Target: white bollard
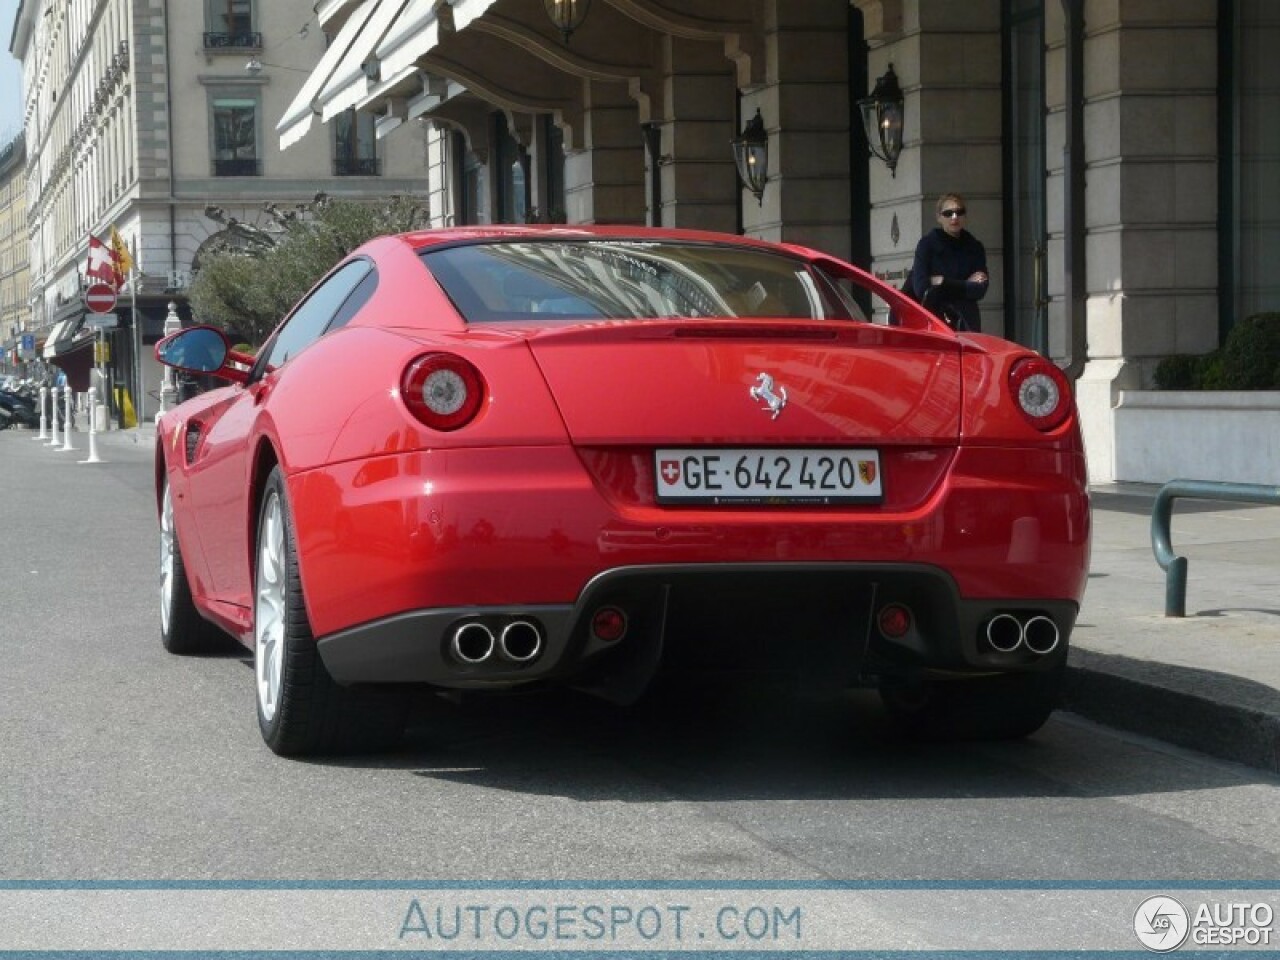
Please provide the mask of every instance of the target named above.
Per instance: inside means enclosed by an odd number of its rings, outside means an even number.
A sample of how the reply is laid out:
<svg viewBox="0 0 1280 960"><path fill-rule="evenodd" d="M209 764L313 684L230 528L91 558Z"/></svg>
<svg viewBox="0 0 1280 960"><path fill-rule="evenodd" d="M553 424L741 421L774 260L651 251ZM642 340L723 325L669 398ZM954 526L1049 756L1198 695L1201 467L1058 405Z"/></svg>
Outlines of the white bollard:
<svg viewBox="0 0 1280 960"><path fill-rule="evenodd" d="M68 385L63 388L64 392L64 442L59 452L74 451L71 439L72 409L73 395L71 386Z"/></svg>
<svg viewBox="0 0 1280 960"><path fill-rule="evenodd" d="M39 390L40 420L40 428L38 436L35 439L43 441L48 439L46 413L47 388L42 386Z"/></svg>
<svg viewBox="0 0 1280 960"><path fill-rule="evenodd" d="M96 428L96 415L97 411L96 388L91 386L87 394L87 405L89 412L89 423L88 432L89 454L87 459L77 462L81 463L98 463L103 462L98 456L96 440L97 433Z"/></svg>
<svg viewBox="0 0 1280 960"><path fill-rule="evenodd" d="M57 386L50 388L51 435L51 439L47 445L56 448L60 445L59 426L58 421L57 408L59 389Z"/></svg>

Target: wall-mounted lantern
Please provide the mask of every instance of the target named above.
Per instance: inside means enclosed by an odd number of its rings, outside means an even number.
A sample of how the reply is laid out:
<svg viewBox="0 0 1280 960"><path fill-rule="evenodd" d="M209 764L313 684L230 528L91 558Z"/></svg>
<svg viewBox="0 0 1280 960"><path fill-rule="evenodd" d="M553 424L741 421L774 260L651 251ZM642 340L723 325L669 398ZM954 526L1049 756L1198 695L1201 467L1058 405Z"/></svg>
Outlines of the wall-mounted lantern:
<svg viewBox="0 0 1280 960"><path fill-rule="evenodd" d="M566 44L571 34L581 26L585 19L590 5L590 0L543 0L545 9L552 22L562 33Z"/></svg>
<svg viewBox="0 0 1280 960"><path fill-rule="evenodd" d="M896 177L896 165L902 149L905 108L903 95L891 63L886 73L877 80L871 95L858 101L863 126L871 153L883 161L889 168L892 175Z"/></svg>
<svg viewBox="0 0 1280 960"><path fill-rule="evenodd" d="M747 124L739 136L731 141L734 158L739 176L744 185L753 193L761 206L768 173L768 138L761 112L757 109L755 115Z"/></svg>

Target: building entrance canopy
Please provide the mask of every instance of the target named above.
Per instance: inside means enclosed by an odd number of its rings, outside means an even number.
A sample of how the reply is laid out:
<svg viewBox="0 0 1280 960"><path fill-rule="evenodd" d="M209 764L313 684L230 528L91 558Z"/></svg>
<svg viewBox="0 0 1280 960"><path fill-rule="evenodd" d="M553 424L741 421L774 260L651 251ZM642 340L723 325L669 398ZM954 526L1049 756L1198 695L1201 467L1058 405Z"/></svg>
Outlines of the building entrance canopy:
<svg viewBox="0 0 1280 960"><path fill-rule="evenodd" d="M333 42L277 125L282 150L304 136L316 114L326 123L349 108L373 110L390 101L422 94L427 82L418 61L437 47L442 34L461 30L491 7L496 0L455 0L452 6L440 6L437 0L366 0L358 4L333 8L331 23L342 13L349 13Z"/></svg>

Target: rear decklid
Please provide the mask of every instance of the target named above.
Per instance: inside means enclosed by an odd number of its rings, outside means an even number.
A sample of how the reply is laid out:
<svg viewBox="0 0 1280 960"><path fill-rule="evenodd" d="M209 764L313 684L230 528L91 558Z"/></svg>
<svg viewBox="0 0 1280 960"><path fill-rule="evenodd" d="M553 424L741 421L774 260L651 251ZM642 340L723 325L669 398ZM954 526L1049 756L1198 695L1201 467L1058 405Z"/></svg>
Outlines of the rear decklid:
<svg viewBox="0 0 1280 960"><path fill-rule="evenodd" d="M855 322L683 320L607 323L545 329L530 334L529 345L576 446L680 444L708 445L955 444L960 430L962 390L960 344L951 336Z"/></svg>

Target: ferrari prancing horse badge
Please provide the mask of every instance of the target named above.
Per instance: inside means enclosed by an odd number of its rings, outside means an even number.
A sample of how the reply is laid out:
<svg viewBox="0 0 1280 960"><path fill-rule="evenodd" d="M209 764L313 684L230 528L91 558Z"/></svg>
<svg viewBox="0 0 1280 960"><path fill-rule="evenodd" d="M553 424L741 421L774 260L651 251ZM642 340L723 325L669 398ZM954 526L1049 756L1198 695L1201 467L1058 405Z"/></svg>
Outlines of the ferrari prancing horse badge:
<svg viewBox="0 0 1280 960"><path fill-rule="evenodd" d="M779 387L780 394L774 394L775 381L770 374L762 372L758 375L756 385L749 388L750 397L764 403L767 409L771 414L771 419L777 419L787 402L787 393L785 387Z"/></svg>

